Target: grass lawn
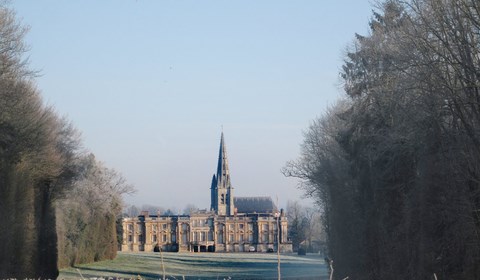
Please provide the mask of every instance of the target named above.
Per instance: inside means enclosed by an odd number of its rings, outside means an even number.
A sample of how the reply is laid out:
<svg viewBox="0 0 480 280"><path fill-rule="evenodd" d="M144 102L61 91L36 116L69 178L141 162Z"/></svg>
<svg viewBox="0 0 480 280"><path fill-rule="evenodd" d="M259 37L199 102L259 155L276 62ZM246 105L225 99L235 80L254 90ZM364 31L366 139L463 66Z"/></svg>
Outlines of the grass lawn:
<svg viewBox="0 0 480 280"><path fill-rule="evenodd" d="M171 279L272 279L277 279L277 254L264 253L163 253L163 259L165 270L166 278ZM61 270L58 279L81 279L78 269L84 278L105 277L135 278L139 276L145 279L162 279L162 271L160 253L134 253L120 252L115 260L98 262ZM282 279L328 279L326 267L322 258L317 255L301 256L290 254L281 256L281 273Z"/></svg>

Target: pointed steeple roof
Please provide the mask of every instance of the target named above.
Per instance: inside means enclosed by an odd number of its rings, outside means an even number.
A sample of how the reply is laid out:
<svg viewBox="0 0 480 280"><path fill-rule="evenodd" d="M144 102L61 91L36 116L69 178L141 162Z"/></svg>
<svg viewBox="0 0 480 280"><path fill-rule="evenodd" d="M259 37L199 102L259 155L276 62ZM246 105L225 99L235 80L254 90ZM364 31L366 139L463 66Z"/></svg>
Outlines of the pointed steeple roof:
<svg viewBox="0 0 480 280"><path fill-rule="evenodd" d="M228 162L225 144L223 131L222 130L219 152L218 164L217 169L217 174L216 178L218 182L218 187L221 187L226 188L230 187L230 178L229 171Z"/></svg>

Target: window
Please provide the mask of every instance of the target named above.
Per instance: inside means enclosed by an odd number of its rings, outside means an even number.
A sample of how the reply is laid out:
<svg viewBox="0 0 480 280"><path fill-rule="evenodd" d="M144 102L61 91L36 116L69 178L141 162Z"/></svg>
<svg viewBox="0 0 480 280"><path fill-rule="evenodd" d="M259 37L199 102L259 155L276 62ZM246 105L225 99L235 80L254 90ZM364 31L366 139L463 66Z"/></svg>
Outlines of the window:
<svg viewBox="0 0 480 280"><path fill-rule="evenodd" d="M225 196L223 193L221 196L221 204L225 204Z"/></svg>
<svg viewBox="0 0 480 280"><path fill-rule="evenodd" d="M229 237L230 242L234 242L235 241L234 236L234 234L230 234L230 239Z"/></svg>
<svg viewBox="0 0 480 280"><path fill-rule="evenodd" d="M210 231L208 233L208 241L213 241L213 233L214 232Z"/></svg>
<svg viewBox="0 0 480 280"><path fill-rule="evenodd" d="M205 232L201 232L200 241L204 242L205 240L206 242L206 233Z"/></svg>
<svg viewBox="0 0 480 280"><path fill-rule="evenodd" d="M132 235L128 235L128 242L133 242L133 236Z"/></svg>
<svg viewBox="0 0 480 280"><path fill-rule="evenodd" d="M152 230L155 232L157 229L157 225L152 225Z"/></svg>
<svg viewBox="0 0 480 280"><path fill-rule="evenodd" d="M248 240L250 243L253 243L253 233L249 233Z"/></svg>
<svg viewBox="0 0 480 280"><path fill-rule="evenodd" d="M162 229L165 230L167 229L167 224L162 224Z"/></svg>
<svg viewBox="0 0 480 280"><path fill-rule="evenodd" d="M239 224L239 228L242 229L244 229L244 224Z"/></svg>
<svg viewBox="0 0 480 280"><path fill-rule="evenodd" d="M242 232L240 235L239 233L239 242L243 242L244 240L244 236Z"/></svg>
<svg viewBox="0 0 480 280"><path fill-rule="evenodd" d="M219 231L217 235L217 241L218 243L222 243L224 242L223 239L223 231Z"/></svg>
<svg viewBox="0 0 480 280"><path fill-rule="evenodd" d="M248 230L252 231L253 229L253 224L248 224Z"/></svg>
<svg viewBox="0 0 480 280"><path fill-rule="evenodd" d="M133 231L133 225L132 224L128 224L128 229L129 231Z"/></svg>
<svg viewBox="0 0 480 280"><path fill-rule="evenodd" d="M162 237L162 242L167 242L167 234L163 234Z"/></svg>
<svg viewBox="0 0 480 280"><path fill-rule="evenodd" d="M229 224L229 230L232 231L235 229L235 225L233 224Z"/></svg>
<svg viewBox="0 0 480 280"><path fill-rule="evenodd" d="M194 232L193 237L193 241L198 241L199 240L198 237L198 232Z"/></svg>
<svg viewBox="0 0 480 280"><path fill-rule="evenodd" d="M152 235L152 242L157 242L157 235L153 234L155 235Z"/></svg>
<svg viewBox="0 0 480 280"><path fill-rule="evenodd" d="M263 224L262 227L263 232L264 231L268 231L268 224Z"/></svg>
<svg viewBox="0 0 480 280"><path fill-rule="evenodd" d="M268 233L263 233L262 241L265 243L268 243Z"/></svg>

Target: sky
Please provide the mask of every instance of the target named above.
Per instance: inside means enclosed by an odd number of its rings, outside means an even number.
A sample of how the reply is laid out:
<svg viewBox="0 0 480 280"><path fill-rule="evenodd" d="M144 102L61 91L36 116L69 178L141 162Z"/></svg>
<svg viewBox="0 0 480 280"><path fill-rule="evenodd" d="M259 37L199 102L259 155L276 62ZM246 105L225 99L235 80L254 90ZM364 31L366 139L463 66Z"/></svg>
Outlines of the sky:
<svg viewBox="0 0 480 280"><path fill-rule="evenodd" d="M247 0L216 1L206 0L101 0L72 1L50 0L41 1L17 0L10 3L22 23L31 27L25 39L30 48L28 55L31 67L40 73L36 81L46 104L53 106L59 114L68 117L81 132L84 146L109 167L118 170L137 190L136 194L124 197L127 203L133 205L150 204L181 211L188 203L207 209L210 205L210 183L216 168L221 131L224 132L232 183L236 196L270 196L283 207L291 200L298 200L309 206L313 201L304 198L297 179L284 177L280 171L287 161L296 159L299 155L303 134L313 119L321 116L343 93L339 73L347 46L353 42L355 33L367 34L373 7L368 0L255 1Z"/></svg>

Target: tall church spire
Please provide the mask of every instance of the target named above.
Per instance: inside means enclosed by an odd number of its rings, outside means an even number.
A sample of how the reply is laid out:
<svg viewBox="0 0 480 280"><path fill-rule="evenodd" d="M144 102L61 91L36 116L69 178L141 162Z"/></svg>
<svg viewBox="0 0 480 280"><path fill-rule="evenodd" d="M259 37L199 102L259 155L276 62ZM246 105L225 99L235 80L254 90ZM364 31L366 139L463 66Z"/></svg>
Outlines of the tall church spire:
<svg viewBox="0 0 480 280"><path fill-rule="evenodd" d="M226 149L225 144L223 131L222 130L220 145L219 151L219 155L217 169L217 176L216 176L218 183L218 187L221 188L227 188L231 186L230 181L230 177Z"/></svg>
<svg viewBox="0 0 480 280"><path fill-rule="evenodd" d="M211 204L211 208L219 215L225 215L229 216L234 214L234 208L233 189L231 185L229 168L223 131L222 130L219 152L217 170L217 175L212 178L211 195L212 199Z"/></svg>

